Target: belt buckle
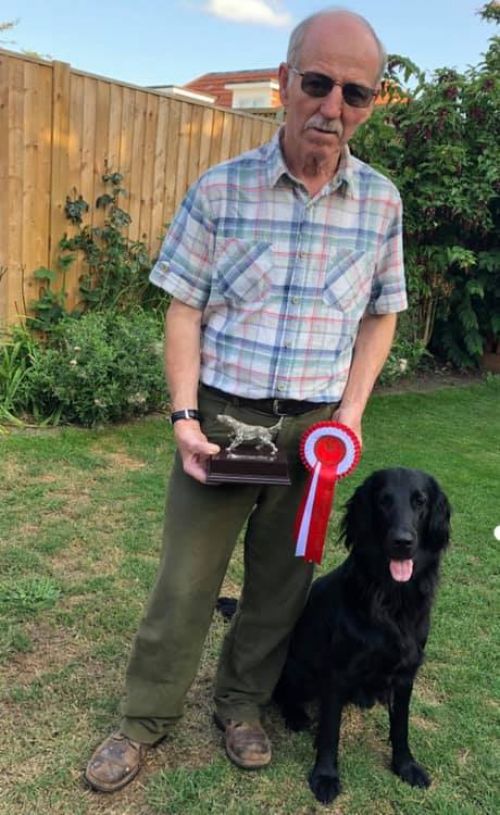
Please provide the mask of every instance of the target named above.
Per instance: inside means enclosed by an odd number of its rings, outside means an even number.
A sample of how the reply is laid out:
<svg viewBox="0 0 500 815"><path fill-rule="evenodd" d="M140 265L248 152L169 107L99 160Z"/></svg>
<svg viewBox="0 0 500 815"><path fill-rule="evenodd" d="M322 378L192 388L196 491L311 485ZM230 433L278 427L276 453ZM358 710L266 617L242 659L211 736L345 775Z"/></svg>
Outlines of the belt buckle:
<svg viewBox="0 0 500 815"><path fill-rule="evenodd" d="M273 401L273 414L280 417L288 415L286 412L281 412L280 409L280 402L285 401L287 400L275 399Z"/></svg>

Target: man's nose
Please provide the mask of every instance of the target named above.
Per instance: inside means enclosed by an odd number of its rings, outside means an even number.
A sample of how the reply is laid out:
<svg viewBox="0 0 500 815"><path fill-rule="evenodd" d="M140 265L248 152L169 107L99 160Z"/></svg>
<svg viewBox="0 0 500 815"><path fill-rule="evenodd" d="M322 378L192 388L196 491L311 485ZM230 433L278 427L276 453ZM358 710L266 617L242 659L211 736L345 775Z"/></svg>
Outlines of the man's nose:
<svg viewBox="0 0 500 815"><path fill-rule="evenodd" d="M343 99L342 94L342 87L336 83L330 92L322 101L320 112L326 118L330 119L339 118L342 110Z"/></svg>

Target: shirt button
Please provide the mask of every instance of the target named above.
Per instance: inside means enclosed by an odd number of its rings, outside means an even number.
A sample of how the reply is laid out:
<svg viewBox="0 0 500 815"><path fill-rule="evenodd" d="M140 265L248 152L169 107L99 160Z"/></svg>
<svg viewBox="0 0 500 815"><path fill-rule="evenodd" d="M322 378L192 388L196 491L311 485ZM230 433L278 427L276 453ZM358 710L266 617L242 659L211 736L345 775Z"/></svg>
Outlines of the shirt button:
<svg viewBox="0 0 500 815"><path fill-rule="evenodd" d="M292 299L292 303L294 304L298 304L300 302L300 298L297 296L293 296Z"/></svg>
<svg viewBox="0 0 500 815"><path fill-rule="evenodd" d="M285 389L285 385L283 384L278 384L277 389L279 392L283 392Z"/></svg>

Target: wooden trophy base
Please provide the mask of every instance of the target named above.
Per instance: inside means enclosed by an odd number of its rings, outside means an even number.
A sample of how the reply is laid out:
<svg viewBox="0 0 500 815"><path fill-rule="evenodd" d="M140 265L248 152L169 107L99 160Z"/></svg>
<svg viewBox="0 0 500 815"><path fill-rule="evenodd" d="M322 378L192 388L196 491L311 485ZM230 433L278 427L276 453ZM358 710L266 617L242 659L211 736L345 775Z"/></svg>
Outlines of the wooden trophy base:
<svg viewBox="0 0 500 815"><path fill-rule="evenodd" d="M279 451L273 455L266 451L258 451L253 447L240 445L235 452L228 453L226 449L209 459L207 473L207 484L223 483L277 485L287 486L291 483L288 471L288 464L285 454Z"/></svg>

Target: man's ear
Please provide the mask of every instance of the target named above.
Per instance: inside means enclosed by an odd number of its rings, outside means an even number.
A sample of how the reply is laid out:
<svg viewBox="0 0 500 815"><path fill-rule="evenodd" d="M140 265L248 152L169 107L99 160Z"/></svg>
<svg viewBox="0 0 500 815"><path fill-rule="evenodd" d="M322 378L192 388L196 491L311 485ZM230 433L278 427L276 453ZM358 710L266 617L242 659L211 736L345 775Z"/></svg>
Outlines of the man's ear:
<svg viewBox="0 0 500 815"><path fill-rule="evenodd" d="M283 106L287 107L289 100L289 90L288 86L289 78L289 69L287 63L281 63L279 67L278 77L279 83L280 100Z"/></svg>

